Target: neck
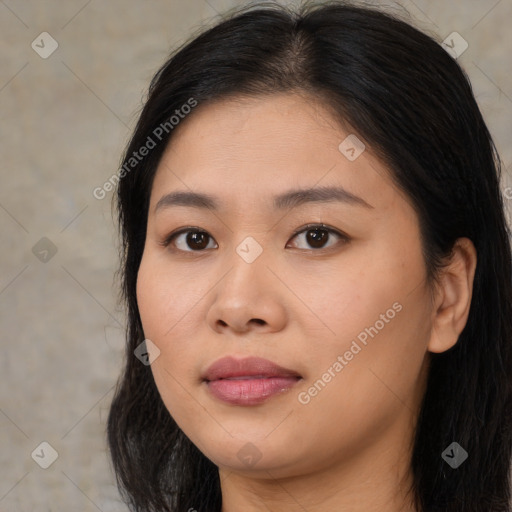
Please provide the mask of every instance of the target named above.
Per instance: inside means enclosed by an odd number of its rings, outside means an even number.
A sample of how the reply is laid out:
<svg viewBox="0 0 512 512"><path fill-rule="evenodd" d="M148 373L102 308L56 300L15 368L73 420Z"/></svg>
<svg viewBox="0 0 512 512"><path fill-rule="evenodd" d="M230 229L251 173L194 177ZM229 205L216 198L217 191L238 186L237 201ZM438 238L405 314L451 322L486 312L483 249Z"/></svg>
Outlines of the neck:
<svg viewBox="0 0 512 512"><path fill-rule="evenodd" d="M413 503L412 484L412 475L410 471L410 459L413 445L405 446L404 439L412 439L413 425L409 425L406 433L403 428L397 428L380 437L373 445L369 445L350 459L322 469L315 468L307 474L292 476L282 476L283 472L273 468L261 469L256 475L219 468L222 494L222 512L267 512L271 511L288 512L302 512L316 510L326 512L418 512Z"/></svg>

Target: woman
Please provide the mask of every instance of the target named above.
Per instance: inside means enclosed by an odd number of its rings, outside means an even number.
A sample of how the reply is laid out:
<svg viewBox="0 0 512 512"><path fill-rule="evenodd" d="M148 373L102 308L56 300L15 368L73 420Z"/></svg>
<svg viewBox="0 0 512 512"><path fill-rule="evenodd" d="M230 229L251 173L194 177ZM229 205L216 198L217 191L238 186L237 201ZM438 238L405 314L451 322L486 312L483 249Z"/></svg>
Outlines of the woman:
<svg viewBox="0 0 512 512"><path fill-rule="evenodd" d="M434 40L399 19L373 9L333 1L323 5L305 5L297 13L278 5L242 7L177 50L152 79L149 95L122 162L117 201L123 244L121 275L128 316L126 363L108 417L108 442L120 490L133 511L321 511L510 512L510 466L512 454L512 286L510 242L499 185L500 161L465 74L454 59Z"/></svg>

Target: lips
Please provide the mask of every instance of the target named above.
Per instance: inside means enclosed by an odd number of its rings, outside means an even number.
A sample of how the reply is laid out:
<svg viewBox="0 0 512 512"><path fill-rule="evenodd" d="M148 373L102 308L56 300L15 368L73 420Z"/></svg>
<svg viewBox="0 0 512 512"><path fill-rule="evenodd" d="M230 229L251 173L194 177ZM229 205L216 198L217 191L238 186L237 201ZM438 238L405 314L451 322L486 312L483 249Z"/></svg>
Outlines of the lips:
<svg viewBox="0 0 512 512"><path fill-rule="evenodd" d="M232 357L225 357L218 360L207 369L203 376L203 380L212 381L222 379L267 377L302 377L297 372L280 366L268 360L262 358L252 357L241 359L236 359Z"/></svg>
<svg viewBox="0 0 512 512"><path fill-rule="evenodd" d="M301 379L301 375L295 371L278 365L266 359L251 357L243 359L236 359L232 357L225 357L212 364L202 376L209 390L216 398L234 405L254 405L262 403L274 395L288 390L292 387Z"/></svg>

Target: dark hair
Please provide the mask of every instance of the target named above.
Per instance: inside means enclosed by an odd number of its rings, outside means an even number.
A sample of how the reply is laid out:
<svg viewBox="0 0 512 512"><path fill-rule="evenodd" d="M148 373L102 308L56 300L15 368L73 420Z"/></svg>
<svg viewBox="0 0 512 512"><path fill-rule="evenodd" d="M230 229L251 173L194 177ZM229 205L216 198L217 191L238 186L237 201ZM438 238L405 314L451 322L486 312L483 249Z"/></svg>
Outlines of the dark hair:
<svg viewBox="0 0 512 512"><path fill-rule="evenodd" d="M122 237L121 257L122 297L128 309L127 340L124 371L118 381L107 424L108 445L121 495L133 511L187 511L194 506L212 512L222 510L218 468L191 443L166 409L154 381L151 370L134 356L134 350L144 339L136 298L136 279L144 247L151 185L161 156L174 132L169 119L193 99L199 106L222 99L295 91L319 99L343 126L350 126L387 166L397 186L406 193L418 214L428 282L433 285L457 238L466 236L474 243L478 258L468 321L455 346L443 353L433 353L415 435L411 467L416 508L424 512L510 512L512 441L512 291L510 232L505 220L503 200L499 186L502 163L475 100L468 78L457 62L434 39L392 14L343 2L325 2L319 5L308 3L294 10L277 4L249 5L229 12L217 25L203 30L177 49L151 80L148 97L124 156L117 193L118 222ZM454 471L440 455L454 440L470 454L467 460ZM129 160L151 137L156 146L136 165Z"/></svg>

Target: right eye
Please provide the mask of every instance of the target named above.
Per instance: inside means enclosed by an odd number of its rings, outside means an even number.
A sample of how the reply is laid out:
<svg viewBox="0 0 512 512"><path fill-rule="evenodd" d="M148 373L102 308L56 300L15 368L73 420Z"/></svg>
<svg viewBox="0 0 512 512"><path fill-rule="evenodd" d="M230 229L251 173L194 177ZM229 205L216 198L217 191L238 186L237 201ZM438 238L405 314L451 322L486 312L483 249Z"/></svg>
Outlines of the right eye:
<svg viewBox="0 0 512 512"><path fill-rule="evenodd" d="M205 249L211 248L213 247L208 247L208 239L213 240L213 238L205 231L195 227L188 227L175 232L174 232L167 236L161 244L165 247L167 247L172 244L173 245L172 250L177 250L185 252L200 252ZM177 245L181 243L181 247ZM189 246L189 249L184 248Z"/></svg>

